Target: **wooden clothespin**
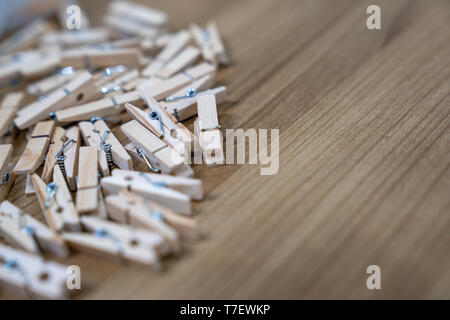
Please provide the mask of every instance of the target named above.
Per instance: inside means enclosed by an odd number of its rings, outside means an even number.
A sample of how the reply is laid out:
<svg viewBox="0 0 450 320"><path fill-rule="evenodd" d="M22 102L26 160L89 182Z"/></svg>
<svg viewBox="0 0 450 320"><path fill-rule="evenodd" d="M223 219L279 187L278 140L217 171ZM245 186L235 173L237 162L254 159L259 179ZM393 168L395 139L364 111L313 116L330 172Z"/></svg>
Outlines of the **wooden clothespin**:
<svg viewBox="0 0 450 320"><path fill-rule="evenodd" d="M20 92L13 92L7 94L3 100L0 106L0 136L7 134L12 124L18 108L22 102L24 98L24 93Z"/></svg>
<svg viewBox="0 0 450 320"><path fill-rule="evenodd" d="M156 27L163 27L167 23L168 19L167 14L162 11L152 8L148 6L142 5L128 1L113 1L110 5L107 12L111 15L116 15L120 17L124 18L124 20L133 20L142 25L150 25Z"/></svg>
<svg viewBox="0 0 450 320"><path fill-rule="evenodd" d="M111 168L113 164L122 169L130 170L133 168L132 159L116 137L111 131L103 120L99 119L91 122L84 121L80 122L79 125L84 140L87 145L94 146L99 150L99 160L100 158L99 166L103 176L109 175L109 168Z"/></svg>
<svg viewBox="0 0 450 320"><path fill-rule="evenodd" d="M210 62L215 65L217 65L217 60L213 49L210 41L207 40L209 40L208 33L204 30L203 30L196 24L191 24L189 28L193 39L194 39L196 43L201 49L201 54L203 59Z"/></svg>
<svg viewBox="0 0 450 320"><path fill-rule="evenodd" d="M56 232L60 232L66 230L76 231L80 230L79 217L73 201L72 196L67 186L63 175L58 165L55 165L53 173L53 182L46 185L44 181L35 173L31 175L31 177L41 209L49 226Z"/></svg>
<svg viewBox="0 0 450 320"><path fill-rule="evenodd" d="M175 34L170 40L162 51L151 61L149 65L142 70L142 75L146 77L153 77L190 42L190 35L187 31L183 30Z"/></svg>
<svg viewBox="0 0 450 320"><path fill-rule="evenodd" d="M147 163L151 171L157 172L159 170L167 174L171 173L186 176L192 176L193 172L191 168L178 153L165 142L158 137L135 120L133 120L121 126L121 130L133 143L141 154L144 159L150 159L151 162ZM156 170L150 163L156 164Z"/></svg>
<svg viewBox="0 0 450 320"><path fill-rule="evenodd" d="M0 234L3 239L11 245L24 250L30 253L40 255L44 252L51 252L51 253L61 257L67 257L69 253L65 244L58 234L28 214L18 208L8 201L3 201L0 206Z"/></svg>
<svg viewBox="0 0 450 320"><path fill-rule="evenodd" d="M214 95L216 98L216 103L219 104L224 102L227 98L226 86L222 86L215 88L211 89L192 93L191 88L184 91L184 95L180 95L182 91L171 96L160 102L160 105L163 107L179 121L183 121L193 116L197 115L197 97L205 95Z"/></svg>
<svg viewBox="0 0 450 320"><path fill-rule="evenodd" d="M113 79L109 79L110 81L104 84L103 85L104 90L111 91L112 88L119 88L124 91L129 91L128 88L127 84L136 79L139 78L139 71L136 69L132 69L134 70L126 71L118 76L117 78Z"/></svg>
<svg viewBox="0 0 450 320"><path fill-rule="evenodd" d="M0 145L0 201L6 199L13 184L15 179L15 175L12 170L14 165L10 162L13 150L13 146L10 144Z"/></svg>
<svg viewBox="0 0 450 320"><path fill-rule="evenodd" d="M218 30L217 26L215 22L208 22L206 30L208 35L206 36L208 37L211 44L212 49L218 61L221 65L228 65L229 63L229 59L227 54L221 37Z"/></svg>
<svg viewBox="0 0 450 320"><path fill-rule="evenodd" d="M62 127L56 126L53 132L45 159L44 167L41 178L43 179L45 183L50 183L52 176L54 167L58 160L56 156L63 148L65 135L66 135L66 131Z"/></svg>
<svg viewBox="0 0 450 320"><path fill-rule="evenodd" d="M197 44L202 50L202 56L205 60L209 61L214 64L217 62L221 65L229 65L229 59L224 45L221 37L218 30L216 23L212 22L209 22L205 30L203 30L193 23L190 27L190 30Z"/></svg>
<svg viewBox="0 0 450 320"><path fill-rule="evenodd" d="M98 206L98 192L97 188L98 184L98 173L96 164L97 162L98 152L96 147L80 147L79 152L78 177L77 186L76 208L80 214L89 213L96 210Z"/></svg>
<svg viewBox="0 0 450 320"><path fill-rule="evenodd" d="M78 165L78 159L79 147L81 143L80 139L80 131L78 126L72 126L66 130L66 139L62 149L58 155L57 162L62 172L65 177L70 190L75 191L76 189L76 180Z"/></svg>
<svg viewBox="0 0 450 320"><path fill-rule="evenodd" d="M143 93L143 98L149 108L149 113L144 119L145 112L142 112L140 109L134 108L137 120L161 138L158 134L158 129L161 131L161 127L155 130L154 125L154 118L159 119L163 125L162 136L170 146L177 150L180 155L184 155L186 160L190 160L190 154L199 149L199 144L196 138L177 118L173 116L152 97L148 93Z"/></svg>
<svg viewBox="0 0 450 320"><path fill-rule="evenodd" d="M44 155L47 151L50 142L50 138L53 133L55 125L55 121L50 120L37 123L32 132L24 151L21 156L15 167L13 172L16 174L24 174L33 172L41 165L44 160Z"/></svg>
<svg viewBox="0 0 450 320"><path fill-rule="evenodd" d="M53 24L46 20L42 19L37 19L26 25L13 34L7 39L3 41L0 45L0 53L3 54L9 53L15 51L22 51L32 47L38 42L40 36L51 30L55 27Z"/></svg>
<svg viewBox="0 0 450 320"><path fill-rule="evenodd" d="M139 105L143 104L140 91L132 91L122 94L105 98L88 103L60 110L55 112L55 117L58 122L71 122L76 121L89 120L93 117L105 117L120 114L124 109L123 107L125 103L131 103Z"/></svg>
<svg viewBox="0 0 450 320"><path fill-rule="evenodd" d="M105 68L105 69L94 74L95 84L96 88L103 88L105 84L110 82L119 77L123 74L128 71L127 67L123 65L117 65L119 66L109 67Z"/></svg>
<svg viewBox="0 0 450 320"><path fill-rule="evenodd" d="M153 37L158 35L160 31L159 29L153 26L149 25L143 25L136 22L136 21L125 19L117 15L108 14L104 19L105 24L109 27L127 35L135 36L140 37Z"/></svg>
<svg viewBox="0 0 450 320"><path fill-rule="evenodd" d="M161 49L162 48L167 46L176 34L168 33L157 35L153 37L145 37L144 39L140 41L140 46L141 50L147 53L153 53Z"/></svg>
<svg viewBox="0 0 450 320"><path fill-rule="evenodd" d="M13 288L18 290L22 293L31 298L35 297L49 299L64 299L68 296L66 288L67 272L67 266L44 260L41 257L18 250L0 244L0 261L2 265L0 268L0 282Z"/></svg>
<svg viewBox="0 0 450 320"><path fill-rule="evenodd" d="M218 121L216 101L214 95L203 95L198 97L197 103L198 111L198 120L196 121L194 126L198 140L203 151L203 159L208 166L215 166L224 164L223 139Z"/></svg>
<svg viewBox="0 0 450 320"><path fill-rule="evenodd" d="M159 234L144 229L140 229L111 222L95 217L84 216L80 219L84 228L92 233L63 233L63 239L71 246L77 249L91 253L96 253L101 254L122 260L153 267L157 270L161 269L159 256L168 253L168 245L164 238Z"/></svg>
<svg viewBox="0 0 450 320"><path fill-rule="evenodd" d="M32 95L38 96L42 96L47 94L57 88L66 84L84 71L83 69L79 69L75 70L75 69L71 67L67 67L61 69L54 74L45 78L29 84L27 87L27 92Z"/></svg>
<svg viewBox="0 0 450 320"><path fill-rule="evenodd" d="M136 180L143 182L148 182L150 181L154 184L162 187L169 188L187 195L194 200L202 200L204 195L202 184L202 180L198 179L159 174L135 171L114 169L111 176L131 177Z"/></svg>
<svg viewBox="0 0 450 320"><path fill-rule="evenodd" d="M149 176L144 173L138 173L138 176L128 171L131 174L120 174L121 171L114 170L112 176L102 178L101 181L102 188L106 194L113 194L117 193L121 190L126 189L139 195L145 198L156 202L168 208L184 214L191 214L192 210L190 196L175 189L171 189L161 178L155 178L153 175ZM183 180L187 178L179 177L174 177L174 179L180 179L179 185L185 185L190 183L190 180Z"/></svg>
<svg viewBox="0 0 450 320"><path fill-rule="evenodd" d="M108 215L109 218L123 224L125 224L151 230L162 235L170 245L171 251L178 252L180 249L179 237L178 232L169 225L163 221L162 217L170 210L149 202L142 198L124 190L118 194L106 197L106 203Z"/></svg>
<svg viewBox="0 0 450 320"><path fill-rule="evenodd" d="M200 50L192 46L188 46L169 62L164 65L164 66L156 75L165 79L166 79L183 70L192 64L197 60L200 55Z"/></svg>
<svg viewBox="0 0 450 320"><path fill-rule="evenodd" d="M62 52L60 67L64 67L71 66L75 68L86 68L89 70L96 68L102 68L119 65L139 66L141 54L140 50L136 48L125 48L93 47L84 47L80 48L69 49Z"/></svg>
<svg viewBox="0 0 450 320"><path fill-rule="evenodd" d="M23 61L19 66L19 71L21 76L26 79L30 79L39 77L43 77L55 71L60 63L61 61L61 56L59 48L52 47L42 49L35 53L35 55L33 59Z"/></svg>
<svg viewBox="0 0 450 320"><path fill-rule="evenodd" d="M53 92L43 99L35 102L20 110L14 121L15 124L18 128L23 129L27 128L40 121L50 117L50 113L64 108L70 105L83 103L98 95L98 91L95 89L92 76L89 72L83 72L78 76L63 87Z"/></svg>
<svg viewBox="0 0 450 320"><path fill-rule="evenodd" d="M216 70L214 66L208 63L203 62L197 65L177 74L172 77L159 82L155 83L150 80L142 82L138 87L138 89L147 93L157 100L161 100L171 95L175 92L191 84L198 79L207 75L214 75Z"/></svg>
<svg viewBox="0 0 450 320"><path fill-rule="evenodd" d="M132 117L138 121L144 126L170 147L176 151L180 156L190 156L191 153L187 154L190 150L190 145L186 147L183 142L182 137L178 137L178 133L180 133L180 136L184 135L184 132L181 133L182 129L177 130L176 126L175 124L175 128L168 127L166 123L167 119L166 111L160 107L158 109L154 108L148 113L147 113L136 107L130 104L126 104L125 107ZM174 123L172 121L169 126ZM156 104L158 103L155 101L153 102ZM174 134L176 137L175 139Z"/></svg>
<svg viewBox="0 0 450 320"><path fill-rule="evenodd" d="M113 36L110 29L104 28L92 28L88 29L84 29L80 30L58 31L48 32L43 35L40 40L41 46L52 46L56 45L62 47L70 47L86 45L96 44L110 40Z"/></svg>
<svg viewBox="0 0 450 320"><path fill-rule="evenodd" d="M191 218L187 217L167 208L157 204L133 193L124 190L116 195L111 195L106 198L106 202L108 213L110 218L117 221L149 229L159 233L165 237L168 241L174 245L173 250L178 251L178 239L177 232L183 238L189 240L197 240L201 238L202 234L199 229L197 223Z"/></svg>

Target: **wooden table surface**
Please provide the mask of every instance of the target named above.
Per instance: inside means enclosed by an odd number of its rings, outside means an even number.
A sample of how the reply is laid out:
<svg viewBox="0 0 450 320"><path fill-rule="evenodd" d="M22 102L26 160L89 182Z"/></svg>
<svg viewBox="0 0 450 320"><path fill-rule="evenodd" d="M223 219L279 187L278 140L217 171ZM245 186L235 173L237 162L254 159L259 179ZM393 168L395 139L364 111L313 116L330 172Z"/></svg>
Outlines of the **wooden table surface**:
<svg viewBox="0 0 450 320"><path fill-rule="evenodd" d="M195 166L196 177L203 179L206 200L195 204L196 218L209 237L199 242L186 245L182 255L165 260L165 272L157 273L139 267L123 265L94 256L75 254L64 263L80 265L82 272L82 290L73 296L78 299L119 298L131 299L268 298L450 298L450 173L449 169L450 59L450 4L448 0L397 1L309 0L283 1L268 0L232 1L147 1L168 12L173 28L183 28L190 22L204 23L210 19L217 21L233 60L232 66L221 70L217 80L228 87L229 101L220 107L219 120L224 128L280 129L279 172L271 176L260 176L260 165L230 165L209 169L204 166ZM27 212L43 218L35 198L23 196L25 178L20 176L13 187L9 199ZM366 9L369 4L380 4L382 15L382 30L371 31L366 28ZM366 269L370 264L381 267L381 290L368 290ZM84 2L92 19L99 22L105 10L106 1ZM0 298L15 298L9 292L1 291ZM16 159L21 151L19 144L15 151Z"/></svg>

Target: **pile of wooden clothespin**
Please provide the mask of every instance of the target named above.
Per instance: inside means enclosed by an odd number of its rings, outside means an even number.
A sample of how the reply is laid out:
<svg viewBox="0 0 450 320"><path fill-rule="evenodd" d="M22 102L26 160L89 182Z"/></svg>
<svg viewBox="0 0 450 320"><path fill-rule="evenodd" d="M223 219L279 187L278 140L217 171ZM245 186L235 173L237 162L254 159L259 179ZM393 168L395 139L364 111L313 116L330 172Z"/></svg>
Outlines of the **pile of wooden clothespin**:
<svg viewBox="0 0 450 320"><path fill-rule="evenodd" d="M182 240L198 240L202 235L192 215L192 200L201 200L204 194L201 180L193 178L192 159L199 159L209 166L224 164L222 136L216 107L226 99L226 87L213 87L215 75L219 67L228 64L228 58L219 32L215 23L207 23L205 29L193 24L185 30L169 32L167 14L145 6L123 1L115 1L110 6L104 19L106 26L101 28L84 28L72 31L57 29L48 20L38 20L18 31L0 45L0 80L5 96L0 102L0 201L0 282L25 292L29 297L66 298L66 266L50 261L52 256L66 258L73 249L115 258L123 262L134 263L161 269L161 257L180 252ZM25 194L34 197L38 201L46 222L23 211L20 203L10 203L7 198L16 176L26 176ZM16 162L12 161L13 148L21 130L27 130L25 148ZM197 115L193 133L183 125L182 121ZM123 145L113 132L119 130L129 139L128 144Z"/></svg>

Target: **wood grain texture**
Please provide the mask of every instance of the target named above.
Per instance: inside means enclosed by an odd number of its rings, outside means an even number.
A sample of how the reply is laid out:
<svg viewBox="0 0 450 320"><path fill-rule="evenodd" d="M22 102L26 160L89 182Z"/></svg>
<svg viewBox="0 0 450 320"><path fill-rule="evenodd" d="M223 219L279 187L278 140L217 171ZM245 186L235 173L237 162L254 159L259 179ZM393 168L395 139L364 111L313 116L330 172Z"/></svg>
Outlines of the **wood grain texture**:
<svg viewBox="0 0 450 320"><path fill-rule="evenodd" d="M81 299L90 298L188 298L450 298L450 197L449 145L450 83L450 4L447 0L389 1L324 0L172 1L154 0L151 5L166 11L174 28L186 27L191 22L203 25L209 20L216 20L229 52L231 65L218 73L218 84L227 86L229 102L218 106L219 122L225 128L278 128L280 132L280 168L277 175L261 176L256 165L228 165L215 168L195 165L195 177L202 179L206 193L203 201L194 204L195 218L208 235L203 241L186 245L181 256L164 261L165 272L158 273L81 254L72 255L65 263L80 265L82 272L82 290L73 297ZM36 217L42 217L35 197L24 197L25 176L19 176L8 199ZM370 32L366 27L366 9L369 4L380 4L382 11L382 30ZM373 264L381 266L382 289L371 291L366 288L366 267ZM100 20L106 1L84 2L90 16ZM128 141L117 127L114 132L123 143ZM0 292L0 298L12 298L10 292ZM192 119L184 123L193 131ZM21 149L18 145L13 152L19 156ZM138 170L146 167L135 162Z"/></svg>

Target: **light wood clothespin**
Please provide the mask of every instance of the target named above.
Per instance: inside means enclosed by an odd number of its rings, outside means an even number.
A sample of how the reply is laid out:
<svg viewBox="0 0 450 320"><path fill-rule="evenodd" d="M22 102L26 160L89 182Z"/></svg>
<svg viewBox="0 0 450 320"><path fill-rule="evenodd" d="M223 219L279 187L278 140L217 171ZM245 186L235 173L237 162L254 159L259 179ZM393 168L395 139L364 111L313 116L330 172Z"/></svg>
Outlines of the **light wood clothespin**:
<svg viewBox="0 0 450 320"><path fill-rule="evenodd" d="M56 126L54 129L49 145L47 154L45 158L44 168L41 177L45 183L49 183L52 177L54 167L58 160L56 156L62 149L64 144L64 140L66 132L62 127Z"/></svg>
<svg viewBox="0 0 450 320"><path fill-rule="evenodd" d="M22 102L24 98L24 93L20 92L11 92L6 95L2 102L0 106L0 136L7 134L12 124L18 108Z"/></svg>
<svg viewBox="0 0 450 320"><path fill-rule="evenodd" d="M191 23L190 30L197 44L202 50L202 56L205 60L210 61L214 64L218 63L221 65L229 65L229 59L223 42L218 30L217 26L215 22L208 22L205 30L203 30L196 25Z"/></svg>
<svg viewBox="0 0 450 320"><path fill-rule="evenodd" d="M32 132L24 151L21 156L14 169L14 174L24 174L33 172L41 165L44 160L44 155L47 151L50 142L50 138L53 133L55 125L55 121L50 120L37 123Z"/></svg>
<svg viewBox="0 0 450 320"><path fill-rule="evenodd" d="M124 18L124 20L133 20L137 21L141 25L151 25L157 27L162 27L167 23L168 19L167 15L165 12L143 5L135 3L128 1L115 1L110 4L108 9L108 13L112 15L116 15L120 17Z"/></svg>
<svg viewBox="0 0 450 320"><path fill-rule="evenodd" d="M164 65L164 67L155 75L166 79L183 70L192 64L197 60L200 55L200 50L192 46L188 46L176 56L169 62Z"/></svg>
<svg viewBox="0 0 450 320"><path fill-rule="evenodd" d="M197 240L201 238L202 234L199 229L197 223L191 218L187 217L165 207L159 205L133 193L124 190L116 195L111 195L106 198L106 204L108 209L109 217L117 221L150 229L163 235L169 242L174 244L174 250L178 251L178 236L174 236L176 232L183 238L189 240Z"/></svg>
<svg viewBox="0 0 450 320"><path fill-rule="evenodd" d="M135 171L114 169L112 172L112 176L130 177L134 179L144 182L145 181L150 181L154 184L164 187L169 188L188 195L191 199L196 200L202 200L204 195L202 184L202 180L198 179L159 174Z"/></svg>
<svg viewBox="0 0 450 320"><path fill-rule="evenodd" d="M175 34L162 51L151 61L149 65L142 70L142 75L146 77L153 77L172 59L189 43L190 39L190 35L187 31L183 30Z"/></svg>
<svg viewBox="0 0 450 320"><path fill-rule="evenodd" d="M37 19L26 25L14 33L0 44L0 50L1 54L9 53L15 51L22 51L32 47L37 43L41 35L42 35L53 29L54 29L54 25L48 21L43 19Z"/></svg>
<svg viewBox="0 0 450 320"><path fill-rule="evenodd" d="M171 95L175 92L191 84L196 80L207 75L214 75L216 70L214 66L208 63L204 62L197 65L177 74L170 78L164 80L155 84L155 83L150 80L142 82L138 87L138 89L147 93L157 100L163 99Z"/></svg>
<svg viewBox="0 0 450 320"><path fill-rule="evenodd" d="M163 125L162 138L167 140L166 142L179 152L180 155L184 155L186 160L190 160L190 154L193 153L200 148L197 138L175 117L163 107L152 97L148 93L143 93L143 98L149 108L149 112L145 119L141 117L146 114L139 109L134 108L134 111L142 116L135 118L139 121L153 132L158 135L158 131L150 129L154 124L154 118L160 119ZM151 119L153 123L149 121Z"/></svg>
<svg viewBox="0 0 450 320"><path fill-rule="evenodd" d="M0 261L2 265L0 268L0 282L20 291L30 298L35 297L49 299L66 299L68 295L66 288L67 272L67 266L44 260L41 257L18 250L0 244Z"/></svg>
<svg viewBox="0 0 450 320"><path fill-rule="evenodd" d="M105 159L100 161L100 170L103 176L109 175L109 168L111 168L113 164L122 169L130 170L133 168L132 159L116 137L111 131L102 119L89 122L84 121L79 123L83 138L86 144L97 147L99 151L99 159Z"/></svg>
<svg viewBox="0 0 450 320"><path fill-rule="evenodd" d="M61 30L49 32L46 33L41 37L40 42L41 46L52 46L57 45L63 47L70 47L86 45L95 44L108 41L112 38L112 34L110 29L104 28L91 28L89 29L83 29L74 31L72 30Z"/></svg>
<svg viewBox="0 0 450 320"><path fill-rule="evenodd" d="M10 144L0 145L0 202L7 198L8 195L13 183L14 183L16 177L12 170L14 165L10 162L13 150L13 146Z"/></svg>
<svg viewBox="0 0 450 320"><path fill-rule="evenodd" d="M117 48L91 47L86 47L84 48L77 48L66 50L62 52L60 67L64 67L71 66L75 68L86 68L89 70L96 68L102 68L119 65L139 66L141 54L140 50L136 48Z"/></svg>
<svg viewBox="0 0 450 320"><path fill-rule="evenodd" d="M178 232L169 225L163 221L162 217L170 210L149 202L142 198L134 195L125 190L118 194L106 197L106 203L108 215L109 218L123 224L125 224L151 230L162 235L170 245L171 251L178 252L180 249L179 237Z"/></svg>
<svg viewBox="0 0 450 320"><path fill-rule="evenodd" d="M227 100L227 96L226 87L224 86L198 92L196 92L191 96L189 96L191 92L189 88L187 92L185 90L184 98L180 99L170 100L171 98L184 97L177 94L181 94L181 89L180 92L173 95L160 102L160 105L163 107L179 121L183 121L193 116L197 115L197 97L205 95L214 95L216 98L216 103L220 104Z"/></svg>
<svg viewBox="0 0 450 320"><path fill-rule="evenodd" d="M215 22L208 22L206 30L208 34L209 41L211 44L212 49L217 58L218 62L222 65L228 65L229 63L229 59L227 54L221 37L219 33L218 28Z"/></svg>
<svg viewBox="0 0 450 320"><path fill-rule="evenodd" d="M191 214L192 210L191 201L190 202L191 197L189 195L168 187L163 181L156 179L152 176L148 176L144 173L138 173L139 177L133 174L120 174L120 172L109 177L105 177L101 179L102 188L106 194L113 194L117 193L121 190L126 189L145 198L156 202L168 208L184 214ZM182 185L185 178L181 177L173 177L180 179Z"/></svg>
<svg viewBox="0 0 450 320"><path fill-rule="evenodd" d="M71 67L67 67L61 69L54 74L49 76L45 78L29 84L27 87L27 92L32 95L41 96L45 95L59 87L69 82L84 71L86 70L81 69L76 70Z"/></svg>
<svg viewBox="0 0 450 320"><path fill-rule="evenodd" d="M89 72L83 72L63 87L53 92L43 99L35 102L20 110L20 111L14 121L15 124L18 128L23 129L27 128L40 121L50 117L50 113L64 108L72 104L79 103L84 103L99 94L97 90L95 89L92 76Z"/></svg>
<svg viewBox="0 0 450 320"><path fill-rule="evenodd" d="M0 234L6 242L13 246L34 254L40 255L44 252L49 252L63 258L69 255L68 249L63 241L58 234L43 224L8 201L3 201L0 206Z"/></svg>
<svg viewBox="0 0 450 320"><path fill-rule="evenodd" d="M141 50L147 53L153 53L162 48L167 46L176 34L168 33L165 34L157 35L153 37L146 37L142 40L140 42L140 46Z"/></svg>
<svg viewBox="0 0 450 320"><path fill-rule="evenodd" d="M98 206L98 192L97 188L98 184L98 173L96 164L98 156L98 152L96 147L80 147L79 152L78 177L77 185L76 208L80 214L89 213L95 211Z"/></svg>
<svg viewBox="0 0 450 320"><path fill-rule="evenodd" d="M76 190L76 180L78 165L78 159L79 147L81 143L80 131L78 126L72 126L66 130L66 140L64 146L63 144L62 153L58 155L57 161L60 168L62 172L66 179L68 185L71 190L74 191Z"/></svg>
<svg viewBox="0 0 450 320"><path fill-rule="evenodd" d="M104 19L104 21L107 26L126 34L139 37L153 37L158 35L160 31L159 29L153 26L149 25L143 25L132 20L126 19L114 14L108 14Z"/></svg>
<svg viewBox="0 0 450 320"><path fill-rule="evenodd" d="M127 261L153 267L157 270L161 269L159 256L168 253L168 244L162 236L149 230L141 229L115 223L95 217L82 216L81 220L83 227L92 233L63 233L63 239L71 246L77 249L91 253L103 254L110 257L117 258L123 261Z"/></svg>
<svg viewBox="0 0 450 320"><path fill-rule="evenodd" d="M139 77L139 71L136 69L132 69L134 70L127 71L119 75L117 78L108 80L112 80L104 84L103 85L103 89L104 87L107 91L111 91L112 88L119 88L124 91L129 91L128 88L130 88L126 85L128 84Z"/></svg>
<svg viewBox="0 0 450 320"><path fill-rule="evenodd" d="M60 168L56 165L53 172L53 182L47 184L35 173L31 175L31 177L41 209L49 226L56 232L60 232L66 230L76 231L80 230L79 216L74 204L72 197Z"/></svg>
<svg viewBox="0 0 450 320"><path fill-rule="evenodd" d="M198 97L197 103L198 111L198 119L195 123L194 127L201 147L203 152L203 158L207 166L215 166L224 164L223 139L218 121L216 101L214 95L203 95Z"/></svg>
<svg viewBox="0 0 450 320"><path fill-rule="evenodd" d="M109 67L105 68L105 69L94 74L95 84L96 87L101 88L105 87L106 83L110 82L119 77L123 74L128 71L127 67L123 65L117 65L119 66Z"/></svg>
<svg viewBox="0 0 450 320"><path fill-rule="evenodd" d="M193 176L193 171L191 168L177 152L169 146L166 142L162 140L135 120L133 120L121 126L122 131L134 144L144 159L150 159L152 164L156 164L156 169L148 163L149 169L157 173L158 169L167 174L172 173L187 176Z"/></svg>
<svg viewBox="0 0 450 320"><path fill-rule="evenodd" d="M202 30L197 24L191 24L189 28L193 39L194 39L196 43L201 49L201 54L203 59L210 62L215 65L217 65L217 60L213 49L210 41L208 41L209 39L208 34L206 30Z"/></svg>
<svg viewBox="0 0 450 320"><path fill-rule="evenodd" d="M132 91L126 93L94 101L89 103L67 108L55 112L55 117L58 122L71 122L76 121L89 120L93 117L105 117L120 114L124 109L123 107L125 103L131 103L139 105L143 104L140 91Z"/></svg>

